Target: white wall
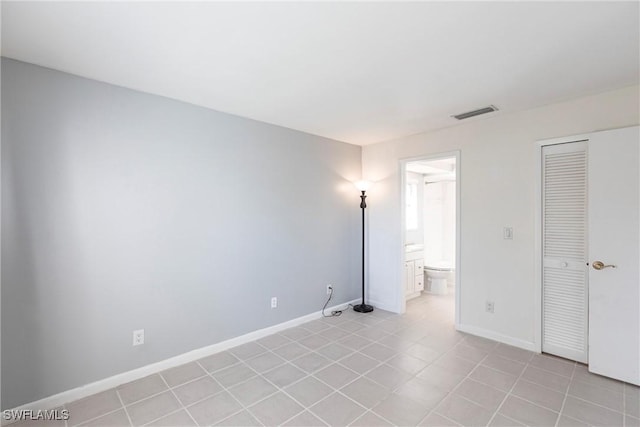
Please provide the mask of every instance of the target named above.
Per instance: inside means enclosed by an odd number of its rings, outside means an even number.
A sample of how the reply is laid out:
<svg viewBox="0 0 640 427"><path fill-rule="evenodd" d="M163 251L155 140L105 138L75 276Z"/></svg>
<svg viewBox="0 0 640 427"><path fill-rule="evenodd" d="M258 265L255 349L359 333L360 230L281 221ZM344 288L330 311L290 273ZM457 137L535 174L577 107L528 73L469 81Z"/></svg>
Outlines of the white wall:
<svg viewBox="0 0 640 427"><path fill-rule="evenodd" d="M425 266L435 266L442 261L446 261L448 265L455 266L455 246L456 234L455 230L456 214L455 210L456 196L456 185L455 181L441 181L439 182L431 182L427 185L423 185L424 191L424 231L425 253Z"/></svg>
<svg viewBox="0 0 640 427"><path fill-rule="evenodd" d="M534 304L535 220L535 140L635 125L639 123L639 87L635 86L521 112L482 118L457 126L363 147L363 172L365 177L377 183L369 192L371 207L369 211L369 293L371 302L380 307L396 311L402 310L401 269L402 246L399 165L399 160L461 150L460 174L461 184L461 264L457 267L461 278L461 329L533 349L535 322ZM514 240L502 240L502 228L507 225L514 227ZM484 311L485 300L494 300L496 313L490 315Z"/></svg>
<svg viewBox="0 0 640 427"><path fill-rule="evenodd" d="M407 183L412 182L417 183L417 205L418 217L417 228L412 230L406 230L406 244L419 244L424 243L424 227L425 223L424 214L424 179L423 175L413 172L407 172Z"/></svg>

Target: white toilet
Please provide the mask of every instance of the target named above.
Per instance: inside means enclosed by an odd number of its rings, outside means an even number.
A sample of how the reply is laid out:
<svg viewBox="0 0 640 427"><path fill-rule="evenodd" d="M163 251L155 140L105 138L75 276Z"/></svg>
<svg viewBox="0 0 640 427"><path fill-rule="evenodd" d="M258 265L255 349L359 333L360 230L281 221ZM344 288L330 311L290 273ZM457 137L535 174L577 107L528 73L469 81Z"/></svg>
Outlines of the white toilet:
<svg viewBox="0 0 640 427"><path fill-rule="evenodd" d="M448 292L448 284L452 284L453 276L455 269L452 264L446 261L439 261L437 262L433 262L425 263L424 269L426 288L430 293L438 295L446 295Z"/></svg>

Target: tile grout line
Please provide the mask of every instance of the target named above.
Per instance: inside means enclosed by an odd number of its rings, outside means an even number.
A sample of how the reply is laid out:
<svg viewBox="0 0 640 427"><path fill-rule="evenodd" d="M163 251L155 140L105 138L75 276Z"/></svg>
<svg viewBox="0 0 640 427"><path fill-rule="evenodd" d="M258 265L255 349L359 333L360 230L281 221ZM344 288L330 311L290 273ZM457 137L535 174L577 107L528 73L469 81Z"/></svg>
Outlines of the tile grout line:
<svg viewBox="0 0 640 427"><path fill-rule="evenodd" d="M142 402L149 400L175 388L178 388L184 385L190 384L195 382L207 376L208 375L202 375L202 376L195 378L184 383L182 383L172 387L168 387L168 385L165 380L161 377L167 386L167 388L155 393L149 395L137 400L131 402L127 404L123 404L123 408L126 408L128 406L136 405ZM151 375L160 375L159 373ZM179 403L181 403L179 400L178 398Z"/></svg>
<svg viewBox="0 0 640 427"><path fill-rule="evenodd" d="M217 381L211 374L240 364L240 359L237 363L221 368L210 373L197 361L191 362L189 363L196 363L206 373L203 375L172 387L169 387L164 378L162 378L168 388L157 393L147 396L144 398L131 402L128 406L134 405L160 395L168 391L172 391L181 407L162 416L152 420L145 424L146 425L154 422L166 416L177 412L182 409L186 409L192 406L227 390L224 386ZM195 382L204 378L209 377L217 383L221 388L221 390L212 394L206 396L193 402L188 405L183 404L172 390ZM101 416L115 412L121 408L111 411ZM240 384L247 380L237 383ZM122 408L126 408L125 404ZM156 374L160 376L160 373Z"/></svg>
<svg viewBox="0 0 640 427"><path fill-rule="evenodd" d="M174 391L172 387L170 387L168 383L162 374L160 374L162 373L158 374L167 387L178 403L181 407L182 408L184 408L184 406ZM196 425L198 424L190 413L185 409L185 413L186 411L189 417ZM201 369L203 367L198 364L198 365ZM161 417L157 419L160 419L164 417ZM165 416L169 415L170 414L166 414Z"/></svg>
<svg viewBox="0 0 640 427"><path fill-rule="evenodd" d="M489 425L498 413L506 401L510 396L515 397L519 397L512 394L513 391L526 370L527 365L530 365L530 363L527 363L509 390L495 411L488 423ZM558 413L556 420L559 418L560 414ZM533 360L533 355L532 357L530 360ZM519 419L518 422L522 423ZM524 424L526 425L526 421Z"/></svg>
<svg viewBox="0 0 640 427"><path fill-rule="evenodd" d="M565 404L567 400L568 395L571 384L573 381L577 367L577 365L574 365L574 369L572 370L572 374L568 385L567 386L561 407L559 413L560 414L557 419L555 425L555 427L559 427L560 419L563 415Z"/></svg>
<svg viewBox="0 0 640 427"><path fill-rule="evenodd" d="M245 411L262 425L264 426L264 424L259 418L254 415L252 411L241 402L228 388L214 377L211 372L209 375L216 383L222 387L223 391L230 395L240 406L242 409L231 414L229 416L215 422L217 424L223 421L244 411ZM253 377L241 382L233 385L236 386L242 384L252 379ZM251 367L247 365L240 359L240 363L241 363L251 370L255 372ZM210 395L206 398L202 400L212 397ZM198 364L202 369L203 367L199 363Z"/></svg>
<svg viewBox="0 0 640 427"><path fill-rule="evenodd" d="M121 397L119 392L116 387L115 389L114 389L118 398L127 417L131 426L135 426L134 425L131 418Z"/></svg>
<svg viewBox="0 0 640 427"><path fill-rule="evenodd" d="M311 406L314 406L326 400L331 396L335 394L338 394L356 404L356 405L365 409L363 413L351 422L352 423L368 412L372 412L384 420L389 422L390 421L376 413L372 411L372 408L368 408L363 405L341 391L341 389L337 389L311 374L310 376L325 384L333 389L333 392L332 392L320 399ZM312 411L310 406L305 409L321 420L326 423L322 417L313 411ZM365 376L365 374L361 374L350 382L346 384L340 388L343 388L352 383ZM369 380L381 386L383 385L373 380L374 379L367 378ZM293 417L286 421L290 421Z"/></svg>
<svg viewBox="0 0 640 427"><path fill-rule="evenodd" d="M440 400L435 404L433 408L426 413L419 423L423 421L427 418L432 414L436 414L440 416L444 416L436 411L436 408L448 397L453 394L454 390L458 388L458 386L474 372L480 364L489 355L489 351L484 357L477 362L467 359L459 357L463 360L472 363L476 363L473 369L456 384L457 385L450 390L447 390L447 394ZM430 367L435 365L458 346L466 340L466 336L464 338L457 342L450 348L441 354L424 368L422 370L415 374L414 378L418 378L418 376L421 372ZM458 357L455 355L451 355L454 357ZM431 347L425 346L429 348ZM444 417L448 419L450 418Z"/></svg>
<svg viewBox="0 0 640 427"><path fill-rule="evenodd" d="M426 366L415 374L414 378L418 378L419 373L432 366L436 366L439 361L444 360L445 356L452 357L456 357L467 362L475 364L474 368L455 385L451 390L447 390L445 396L436 403L433 408L428 411L421 419L418 424L419 424L433 414L440 416L461 426L461 424L440 413L435 409L448 397L453 395L455 391L466 379L470 379L470 376L492 352L497 346L495 343L490 350L479 348L470 343L466 342L468 337L469 336L463 336L463 338L454 343L452 346L443 352ZM457 355L452 353L455 348L463 344L471 347L476 350L488 353L477 362ZM458 396L472 403L477 404L477 403L463 397L464 396ZM425 345L423 346L438 352L440 351L426 345ZM424 338L428 337L430 335L427 335L415 342L418 343ZM485 406L479 405L483 408Z"/></svg>
<svg viewBox="0 0 640 427"><path fill-rule="evenodd" d="M569 387L570 383L568 384L566 389L565 391L561 391L545 385L537 383L533 380L528 378L522 378L520 379L525 382L544 389L553 392L564 395L566 394Z"/></svg>
<svg viewBox="0 0 640 427"><path fill-rule="evenodd" d="M622 403L623 413L623 427L626 427L626 391L627 387L626 384L627 383L623 384L623 393L622 397L623 399Z"/></svg>
<svg viewBox="0 0 640 427"><path fill-rule="evenodd" d="M255 402L250 405L253 406L267 399L280 392L292 400L303 408L303 410L294 414L293 416L287 419L279 424L282 425L300 415L309 409L308 407L291 395L286 391L259 373L256 372L258 376L259 376L276 388L276 391ZM288 387L302 381L307 378L311 377L313 373L309 373L293 364L288 361L287 362L296 368L307 374L303 377L289 384L284 387ZM255 417L260 423L264 425L261 420ZM295 360L306 355L302 355L297 358L293 360ZM312 352L306 354L314 353Z"/></svg>
<svg viewBox="0 0 640 427"><path fill-rule="evenodd" d="M84 420L80 423L76 424L72 424L71 427L77 427L87 423L90 422L94 421L104 416L109 415L124 409L124 405L120 407L101 414L95 417L89 418L91 419Z"/></svg>
<svg viewBox="0 0 640 427"><path fill-rule="evenodd" d="M145 426L149 426L153 423L163 418L177 413L186 409L182 406L179 407L179 408L168 413L160 417L154 419L142 425Z"/></svg>
<svg viewBox="0 0 640 427"><path fill-rule="evenodd" d="M352 354L343 357L337 360L332 360L331 364L308 374L308 375L286 386L288 387L302 381L306 378L311 377L326 385L334 391L315 402L310 406L314 406L327 399L334 394L338 393L358 406L366 409L363 413L350 423L353 423L368 412L371 412L388 422L390 421L368 408L341 392L340 390L356 381L378 367L386 363L373 358L370 358L378 362L374 367L360 374L347 366L346 366L338 362L357 353L367 357L369 357L358 351L346 346L338 341L336 339L334 342L352 350ZM317 373L331 365L332 364L336 364L359 375L353 379L353 380L343 385L338 389L327 383L313 374ZM302 406L305 410L295 415L284 422L283 424L293 419L305 411L309 412L326 424L325 420L311 409L311 407L307 407L284 391L282 390L284 392ZM368 377L367 379L383 387L387 388L387 387ZM367 346L378 342L377 340L370 342ZM348 337L348 336L338 339L341 341ZM386 360L388 360L397 355L395 354ZM353 333L349 335L354 335ZM385 345L380 343L380 345Z"/></svg>
<svg viewBox="0 0 640 427"><path fill-rule="evenodd" d="M527 382L536 386L541 387L550 391L563 394L574 399L579 400L606 410L620 414L623 414L620 411L598 403L569 393L569 389L573 379L570 377L555 373L552 371L545 371L555 375L559 375L569 380L566 391L562 392L547 386L537 383L530 379L524 378L519 378L519 380ZM533 404L539 407L555 412L557 411L518 395L512 395L515 397ZM612 390L596 385L586 384L592 387L604 388L610 391ZM484 365L488 368L501 373L505 372ZM527 366L540 369L537 366L528 364ZM484 383L482 384L489 385ZM568 417L573 419L572 417Z"/></svg>
<svg viewBox="0 0 640 427"><path fill-rule="evenodd" d="M218 382L212 375L214 373L241 364L241 363L249 368L251 368L242 362L239 358L237 362L219 369L210 372L201 365L198 360L189 363L197 363L200 368L205 372L205 374L176 385L172 387L170 387L160 372L149 376L158 375L167 387L168 388L131 402L127 405L125 405L116 387L111 390L114 390L121 404L121 407L101 414L95 417L82 421L82 423L86 423L116 412L121 409L124 409L131 424L134 425L130 417L126 408L129 406L134 405L158 396L170 390L181 406L181 408L187 408L177 397L172 390L194 382L206 377L210 377L218 384L219 384L223 391L228 391L228 389ZM215 395L220 392L217 392L196 401L187 406L191 406ZM148 422L151 423L167 415L180 411L178 409L153 420ZM250 378L233 385L239 385L251 379Z"/></svg>
<svg viewBox="0 0 640 427"><path fill-rule="evenodd" d="M429 416L433 413L444 417L450 419L444 415L438 412L437 409L442 402L447 398L455 394L455 392L461 385L464 382L468 379L472 379L470 377L490 354L488 351L487 354L475 364L474 368L465 376L450 390L447 393L428 413L422 418L421 422L425 420ZM458 396L483 408L488 409L474 401L463 396ZM448 351L443 354L442 357L446 355L456 347L457 345ZM493 418L494 413L488 422L490 422ZM457 421L453 420L459 424ZM483 384L485 383L479 382ZM488 386L490 385L484 384Z"/></svg>
<svg viewBox="0 0 640 427"><path fill-rule="evenodd" d="M396 387L391 389L391 394L393 394L405 384L413 379L419 379L418 374L429 367L434 365L457 346L461 343L465 341L465 338L462 339L456 343L450 348L441 354L435 359L427 363L427 365L414 374L408 373L409 375L413 375L411 379L406 381L402 384L400 384ZM384 362L382 362L372 370L377 368L379 366L386 365L397 370L401 372L407 372L386 363L389 360L399 355L407 355L406 350L402 350L402 351L389 358ZM378 416L386 421L390 421L381 415L374 411L373 412L373 408L368 408L367 412L371 412ZM427 411L426 415L419 420L422 421L428 417L435 409ZM388 388L385 385L381 384L373 379L366 378L377 384L386 388ZM420 341L427 336L425 336L415 341L411 341L415 344L419 344L418 341ZM437 402L436 406L448 395L454 390L450 392L448 390L447 395ZM481 362L477 362L474 368L467 376L471 374L479 364ZM426 362L425 360L415 356L410 355L408 356L414 357L424 362ZM476 363L462 358L461 359L472 363ZM481 361L485 359L488 355L487 353ZM459 382L462 383L466 377ZM398 337L392 333L390 335ZM425 347L432 349L426 345ZM395 424L391 422L392 425ZM441 416L441 414L437 414ZM436 351L435 349L432 350ZM385 344L380 344L383 345Z"/></svg>
<svg viewBox="0 0 640 427"><path fill-rule="evenodd" d="M230 389L251 380L254 376L246 380L231 384L229 388L221 384L212 374L235 366L242 365L254 372L256 376L263 379L275 387L275 391L261 399L253 402L249 407L269 398L280 391L285 395L291 398L304 409L286 421L290 421L306 411L316 416L318 416L306 406L294 398L284 389L307 379L312 378L328 386L332 391L326 396L311 406L323 401L333 394L337 393L360 407L366 410L350 423L355 422L369 413L379 417L386 421L390 421L373 411L373 408L366 407L345 394L341 390L363 377L386 388L386 386L365 375L383 365L390 367L401 372L407 372L389 363L394 358L403 356L416 357L411 354L407 353L408 348L416 344L424 345L421 341L430 336L429 334L417 337L413 330L421 319L412 319L408 321L403 321L401 316L389 316L372 323L362 323L351 317L339 320L345 324L349 321L363 326L357 329L344 329L334 323L324 322L328 327L316 331L304 328L304 323L295 327L309 331L310 336L317 336L328 340L325 344L315 349L306 346L299 341L305 338L292 339L278 332L276 332L288 341L272 348L260 344L257 340L252 342L263 348L264 352L247 359L238 359L234 364L209 372L197 361L196 361L206 374L169 388L166 379L158 373L168 389L131 403L136 404L170 390L182 407L165 415L161 418L177 412L184 408L192 419L191 413L177 398L174 389L197 381L207 376L211 377L221 387L221 391L228 392L240 405L242 409L229 415L221 421L230 418L245 410L255 418L252 412L230 392ZM329 364L309 373L302 369L305 375L282 388L269 381L263 374L287 365L300 369L291 362L310 354L316 354L329 360ZM394 351L394 354L381 360L374 358L376 365L360 374L340 362L356 354L369 357L362 347L357 349L344 345L343 341L347 340L351 335L368 341L365 347L377 344ZM572 382L581 380L576 376L577 366L574 362L571 376L568 377L530 363L532 358L524 363L524 367L492 416L489 422L493 421L503 406L508 397L512 396L538 407L555 412L551 409L513 394L516 384L520 381L528 381L544 389L555 390L540 384L524 379L523 374L529 366L554 375L558 375L569 379L569 385L565 391L562 405L555 425L557 426L562 415L566 401L569 395L569 389ZM411 378L391 389L391 394L396 393L406 382L416 378L419 373L448 357L459 357L465 361L476 362L454 354L453 350L461 345L471 345L475 350L486 351L483 347L474 345L468 339L471 335L464 334L463 338L456 342L435 359L429 362L417 357L420 361L425 362L425 366L414 374L408 371ZM352 380L336 388L315 375L334 364L356 374ZM487 353L463 379L445 396L454 394L465 380L469 379L470 375L477 370L478 366L484 366L488 369L502 373L502 370L481 364L492 354L510 361L523 363L520 359L510 357L495 351L503 344L495 343ZM269 353L283 360L281 364L261 373L252 367L247 362L253 359ZM277 354L275 350L293 343L303 346L308 352L291 360L285 358ZM385 335L377 339L359 334L364 330L371 330L381 323L392 319L397 325L388 327L394 331L384 330ZM348 348L349 354L334 359L323 355L319 350L334 344ZM124 409L130 423L132 423L130 416L118 392L115 388L122 407L83 422L87 422ZM390 338L394 342L405 341L412 345L405 348L405 346L397 347L387 345L379 341ZM571 395L573 398L610 411L620 413L614 409L576 396ZM335 339L322 335L333 330L338 330L348 335ZM623 386L622 396L623 400L622 411L623 423L625 423L627 389ZM437 412L434 407L422 420L434 413L446 419L450 419ZM190 407L219 393L219 392L205 397L189 405ZM585 380L585 385L611 390L607 387L589 383ZM460 396L463 399L476 404L486 409L485 407L472 399ZM479 380L482 385L494 388L494 387ZM324 319L316 319L309 322L322 322ZM435 405L436 407L440 404L442 400ZM426 347L435 351L432 347ZM317 417L323 422L323 418ZM65 421L67 427L69 422Z"/></svg>
<svg viewBox="0 0 640 427"><path fill-rule="evenodd" d="M314 405L324 400L333 394L340 391L329 384L323 381L319 378L315 377L315 373L320 371L333 364L338 362L328 358L327 358L321 354L314 350L310 350L309 352L294 359L287 361L286 359L284 363L272 369L275 369L286 364L289 364L305 373L306 375L291 383L286 385L285 388L301 382L306 379L311 377L324 384L331 388L333 392L323 398L319 400L312 405ZM297 413L282 423L283 424L293 419L299 415L307 411L317 417L324 422L324 420L312 411L305 405L294 397L289 394L286 390L273 383L267 378L260 373L256 371L251 366L247 365L248 368L252 370L260 377L276 388L275 392L268 395L252 403L250 406L253 406L263 401L280 392L281 392L298 404L304 409ZM322 357L324 357L330 361L329 365L324 366L321 368L314 371L310 372L305 371L292 363L290 363L294 361L311 353L315 353ZM359 403L341 393L340 394L362 407ZM342 345L337 341L331 341L324 346L329 345L333 342ZM345 346L345 347L351 349L355 354L357 351ZM356 377L353 381L357 380L360 377ZM344 368L349 369L348 367L344 366ZM242 383L240 383L233 385L235 386ZM341 340L347 337L342 337ZM267 351L271 351L268 348ZM298 340L292 342L297 342ZM305 345L297 343L300 345ZM345 358L349 356L344 356ZM357 374L354 370L353 372ZM249 381L247 380L242 382ZM323 348L323 346L319 348Z"/></svg>
<svg viewBox="0 0 640 427"><path fill-rule="evenodd" d="M109 415L121 409L124 409L131 423L133 424L126 409L129 406L134 405L158 396L171 390L197 381L205 377L210 376L207 372L203 375L172 387L168 387L168 384L164 381L168 388L144 397L140 399L133 401L125 405L116 387L105 391L112 390L116 392L118 398L122 406L113 410L102 413L95 417L82 421L82 423L93 421L104 416ZM215 392L214 394L199 400L196 403L201 401L216 394ZM69 427L74 427L81 424L75 424ZM150 375L150 376L157 375L161 376L160 373ZM178 398L178 402L184 407L182 403ZM152 422L163 417L160 417L149 422ZM228 367L234 366L239 363L236 363ZM207 369L201 368L206 372ZM170 412L173 413L178 411L178 410ZM76 402L74 401L69 403ZM226 368L222 368L221 370Z"/></svg>
<svg viewBox="0 0 640 427"><path fill-rule="evenodd" d="M625 415L625 413L619 411L603 405L585 399L578 396L572 395L568 395L568 397L585 402L593 406L595 406L601 409L604 409L608 411L613 412L617 414Z"/></svg>
<svg viewBox="0 0 640 427"><path fill-rule="evenodd" d="M557 373L529 364L533 357L527 362L522 362L521 360L509 359L510 360L524 364L524 367L521 373L516 379L512 388L508 391L501 390L494 387L481 381L470 378L471 374L480 366L487 368L500 373L516 376L500 370L486 365L482 365L482 362L493 352L490 352L477 363L473 370L454 387L448 394L452 395L466 379L478 382L486 386L506 393L505 398L503 401L510 396L515 397L540 408L559 414L558 418L563 415L561 411L559 412L523 397L511 393L519 381L525 381L540 387L556 392L558 391L542 385L532 382L521 377L528 366L540 369L553 374ZM576 396L571 396L574 398L601 408L621 414L620 412L610 408ZM567 386L565 393L565 399L568 394L569 386L574 377L576 366L574 363L574 368L570 377L559 374L561 376L569 379L570 382ZM473 400L473 399L463 396L458 396L465 400L478 405L485 409L490 409L480 403ZM448 419L446 416L440 413L434 407L422 420L426 419L432 413L442 416ZM458 345L464 342L464 340L442 355L445 356L453 350ZM491 422L499 410L502 404L495 411L490 421ZM510 419L512 418L500 413L500 415ZM462 358L462 359L470 362L474 362L472 360ZM433 362L434 365L440 358ZM439 403L445 399L443 398Z"/></svg>
<svg viewBox="0 0 640 427"><path fill-rule="evenodd" d="M310 408L289 394L285 389L286 388L301 382L308 378L313 378L329 387L334 391L323 398L313 403L312 406L322 401L338 391L334 387L318 378L314 374L337 362L326 357L314 350L312 350L308 353L290 361L285 361L289 364L305 373L306 375L291 383L282 388L272 382L261 374L257 373L264 379L275 387L278 391L252 404L254 405L274 395L279 391L283 393L288 397L292 399L304 409L281 423L281 425L285 424L303 413L307 411L315 416L323 422L325 422L324 420L312 411L311 412ZM291 362L311 353L315 353L331 361L329 364L321 368L311 372L310 373L293 364ZM325 345L329 345L333 342L339 344L338 341L332 341ZM350 368L346 367L344 368L348 369ZM349 356L344 356L345 358ZM345 348L349 347L344 346Z"/></svg>
<svg viewBox="0 0 640 427"><path fill-rule="evenodd" d="M167 389L150 395L138 400L129 403L129 407L131 405L138 404L142 402L150 399L166 392L171 391L173 395L181 406L181 408L171 412L164 415L154 420L148 421L151 423L168 415L178 412L182 408L187 409L177 397L173 389L183 386L187 384L192 383L207 376L211 377L215 382L221 386L223 390L229 392L228 388L219 383L212 375L214 373L231 367L237 365L241 363L248 368L255 372L259 376L263 377L266 381L270 382L259 373L250 366L245 363L242 359L238 359L238 362L223 368L210 372L203 367L198 361L193 361L201 367L206 374L199 377L191 379L183 383L170 387L160 372L152 375L159 375L160 377L167 387ZM123 408L131 425L133 425L133 423L127 409L127 405L125 405L116 387L112 388L116 393L121 405L122 406L111 411L105 412L95 417L83 421L81 422L86 423L116 412ZM329 330L336 327L329 325L328 327L316 332L303 328L301 324L295 327L301 327L306 330L312 333L310 335L316 335L321 333L321 332ZM297 343L298 340L293 340L285 335L282 336L290 341L274 348L276 349L289 344L293 342ZM351 335L353 335L356 333L340 328L338 328L342 331L347 333L347 335L338 339L342 340L346 338ZM265 346L261 345L255 341L251 341L257 344L261 347L265 349L265 353L270 352L281 358L280 356L272 352L271 349ZM191 406L215 395L219 393L215 393L188 405ZM329 342L325 346L333 343L337 343L341 345L337 340L330 339L323 336L323 338L329 339ZM295 365L291 364L290 361L283 359L286 362L273 368L274 370L278 367L286 364L290 364L295 367ZM373 325L360 324L364 327L357 330L368 328ZM308 374L297 381L300 381L312 375L313 374ZM368 345L378 341L372 341L370 339L365 337L360 337L371 341L371 342ZM233 385L238 385L243 383L251 379L251 378ZM64 425L68 427L69 423L66 419ZM277 389L284 391L279 387L277 385L273 384ZM358 351L348 348L354 353ZM330 359L333 364L338 362ZM385 320L381 320L373 324L375 324ZM315 352L315 350L311 350L309 353ZM345 320L350 322L355 320ZM239 402L241 406L245 406L240 402ZM230 392L229 394L236 399ZM62 408L66 407L65 403ZM276 332L276 334L280 334L280 332ZM257 400L254 404L259 402ZM254 357L260 356L259 354ZM189 415L192 419L190 412ZM320 318L315 320L321 320ZM298 357L305 356L302 355ZM344 367L348 369L348 367ZM71 403L76 401L72 401Z"/></svg>

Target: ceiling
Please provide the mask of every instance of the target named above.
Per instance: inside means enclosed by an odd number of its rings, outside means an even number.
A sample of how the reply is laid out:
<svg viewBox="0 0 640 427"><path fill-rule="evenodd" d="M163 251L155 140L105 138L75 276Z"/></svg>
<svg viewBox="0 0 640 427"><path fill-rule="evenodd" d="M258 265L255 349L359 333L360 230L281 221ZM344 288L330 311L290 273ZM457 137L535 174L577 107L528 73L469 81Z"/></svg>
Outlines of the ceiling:
<svg viewBox="0 0 640 427"><path fill-rule="evenodd" d="M639 2L258 2L135 2L2 2L2 52L4 56L142 91L153 93L230 113L355 144L364 145L458 124L451 115L493 104L501 111L468 120L472 121L639 83Z"/></svg>

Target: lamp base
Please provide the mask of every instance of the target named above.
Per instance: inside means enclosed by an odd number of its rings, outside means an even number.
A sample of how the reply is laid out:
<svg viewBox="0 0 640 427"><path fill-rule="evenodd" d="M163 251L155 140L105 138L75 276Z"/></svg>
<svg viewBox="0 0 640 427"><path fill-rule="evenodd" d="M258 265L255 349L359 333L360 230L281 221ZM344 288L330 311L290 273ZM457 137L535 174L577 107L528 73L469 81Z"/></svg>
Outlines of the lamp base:
<svg viewBox="0 0 640 427"><path fill-rule="evenodd" d="M370 305L364 304L360 304L353 306L353 310L357 312L366 313L372 312L374 309L374 307Z"/></svg>

